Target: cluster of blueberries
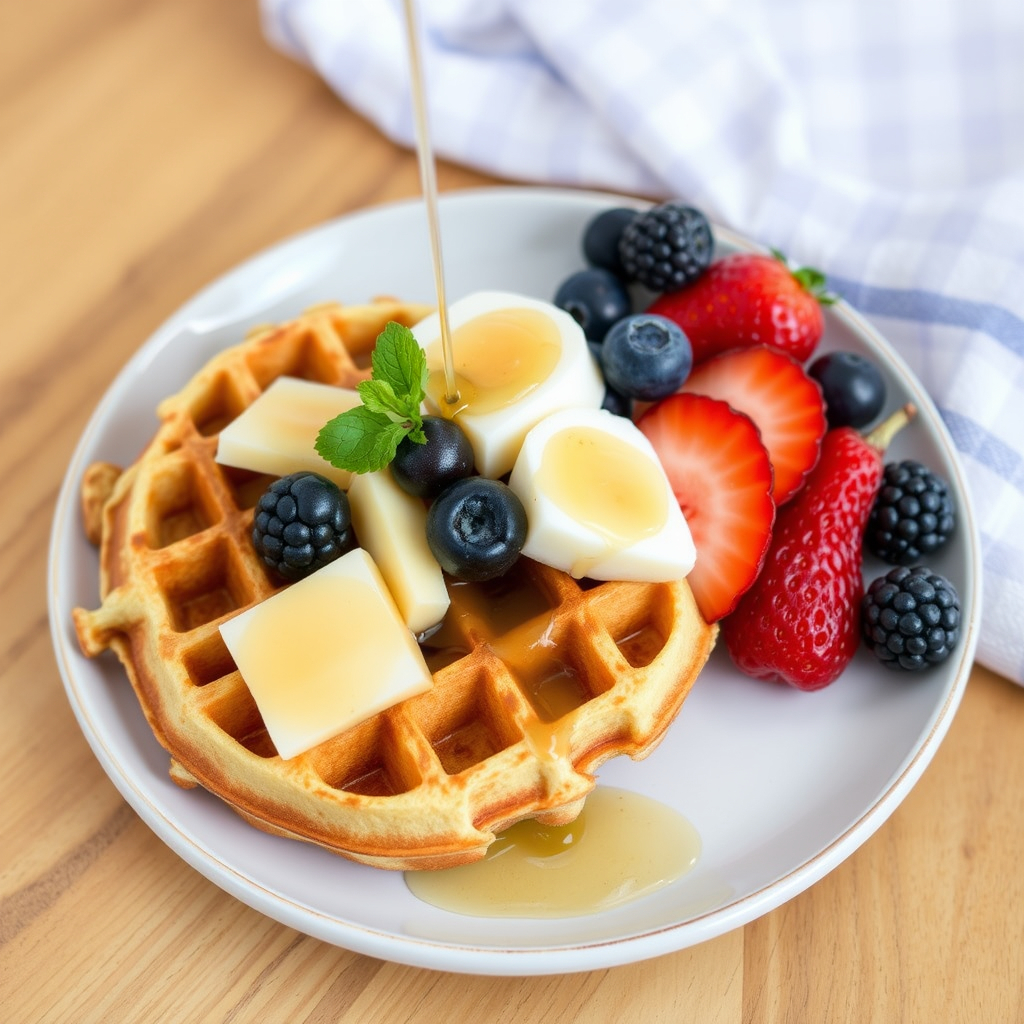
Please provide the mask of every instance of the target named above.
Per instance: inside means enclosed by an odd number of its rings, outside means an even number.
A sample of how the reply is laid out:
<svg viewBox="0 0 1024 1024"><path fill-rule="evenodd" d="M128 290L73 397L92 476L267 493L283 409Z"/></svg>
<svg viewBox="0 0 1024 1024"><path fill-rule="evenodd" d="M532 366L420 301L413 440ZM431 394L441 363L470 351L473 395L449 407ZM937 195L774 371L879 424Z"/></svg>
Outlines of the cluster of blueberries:
<svg viewBox="0 0 1024 1024"><path fill-rule="evenodd" d="M570 314L580 325L603 372L607 389L603 407L614 413L629 416L633 400L656 401L677 391L693 368L693 353L688 337L674 321L654 313L635 313L629 285L634 284L655 292L674 291L697 279L711 263L714 247L712 231L706 216L692 207L666 203L642 213L626 208L612 208L594 217L583 232L582 247L588 267L572 274L559 285L552 302Z"/></svg>

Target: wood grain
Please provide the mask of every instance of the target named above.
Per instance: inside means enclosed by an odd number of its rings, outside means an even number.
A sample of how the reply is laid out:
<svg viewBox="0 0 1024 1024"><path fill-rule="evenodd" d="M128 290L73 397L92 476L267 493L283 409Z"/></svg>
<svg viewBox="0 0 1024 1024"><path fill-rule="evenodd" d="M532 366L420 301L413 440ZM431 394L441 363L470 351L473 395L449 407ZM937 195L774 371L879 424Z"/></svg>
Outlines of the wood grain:
<svg viewBox="0 0 1024 1024"><path fill-rule="evenodd" d="M50 643L44 586L49 523L64 467L95 403L125 360L154 328L203 284L266 245L348 210L418 193L416 161L343 106L314 76L271 51L260 34L256 1L42 0L6 9L0 41L0 299L4 335L0 350L0 464L6 484L0 528L0 748L5 752L0 821L0 1004L5 1022L213 1021L378 1022L457 1020L576 1022L1024 1021L1024 867L1024 690L977 668L947 739L909 799L858 852L809 891L751 925L697 947L645 963L592 973L531 979L468 978L386 964L324 944L262 917L209 883L165 847L124 803L95 760L64 697ZM472 170L442 165L438 179L446 189L490 183Z"/></svg>

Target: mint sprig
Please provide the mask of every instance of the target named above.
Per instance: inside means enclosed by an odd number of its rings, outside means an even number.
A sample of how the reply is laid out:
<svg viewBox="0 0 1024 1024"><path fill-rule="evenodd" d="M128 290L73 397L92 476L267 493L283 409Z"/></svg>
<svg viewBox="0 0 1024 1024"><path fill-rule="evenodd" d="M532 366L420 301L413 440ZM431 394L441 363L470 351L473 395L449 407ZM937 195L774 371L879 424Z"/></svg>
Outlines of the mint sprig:
<svg viewBox="0 0 1024 1024"><path fill-rule="evenodd" d="M425 443L420 406L423 401L428 373L424 353L409 328L395 322L389 322L377 338L371 361L371 378L358 384L357 389L363 404L343 412L322 427L315 443L317 453L336 468L358 473L378 471L391 462L400 443L406 436L417 443Z"/></svg>

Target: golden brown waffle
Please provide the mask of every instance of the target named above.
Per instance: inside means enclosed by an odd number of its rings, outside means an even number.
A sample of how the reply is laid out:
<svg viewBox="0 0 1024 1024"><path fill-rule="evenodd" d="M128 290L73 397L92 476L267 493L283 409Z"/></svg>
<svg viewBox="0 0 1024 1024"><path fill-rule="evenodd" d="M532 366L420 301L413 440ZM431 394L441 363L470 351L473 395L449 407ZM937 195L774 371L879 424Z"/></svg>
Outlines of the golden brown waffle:
<svg viewBox="0 0 1024 1024"><path fill-rule="evenodd" d="M250 545L252 508L271 479L215 463L218 432L281 374L351 387L366 374L374 339L389 319L412 326L430 310L383 300L362 307L322 306L283 326L261 330L208 362L181 392L161 402L159 431L136 463L122 473L104 463L86 473L82 496L87 532L95 536L99 519L101 608L73 612L81 649L91 657L111 647L123 663L154 734L171 755L171 776L185 788L201 784L263 830L318 843L355 861L395 869L441 868L481 858L498 830L529 816L557 825L573 820L594 783L593 770L615 754L643 757L661 740L711 651L717 631L701 619L687 584L580 583L560 572L523 559L510 575L489 584L450 584L454 604L426 652L435 687L288 761L278 757L251 696L220 637L219 624L278 590Z"/></svg>

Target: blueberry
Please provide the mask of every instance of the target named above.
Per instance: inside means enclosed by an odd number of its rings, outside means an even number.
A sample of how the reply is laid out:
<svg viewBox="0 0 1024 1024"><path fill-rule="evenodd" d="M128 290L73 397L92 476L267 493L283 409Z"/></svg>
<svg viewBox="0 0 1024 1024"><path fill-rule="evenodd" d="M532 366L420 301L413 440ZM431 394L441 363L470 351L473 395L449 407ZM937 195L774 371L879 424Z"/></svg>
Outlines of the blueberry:
<svg viewBox="0 0 1024 1024"><path fill-rule="evenodd" d="M480 477L469 477L454 483L433 501L428 512L427 523L427 539L429 547L443 570L457 578L470 581L484 581L500 576L507 572L517 560L526 538L527 522L525 510L520 500L508 486L498 481Z"/></svg>
<svg viewBox="0 0 1024 1024"><path fill-rule="evenodd" d="M588 339L599 342L614 322L631 313L631 300L625 286L612 272L601 268L591 268L571 274L559 287L554 297L554 304L567 312L579 323Z"/></svg>
<svg viewBox="0 0 1024 1024"><path fill-rule="evenodd" d="M632 399L611 387L606 383L605 393L601 408L614 414L631 419L633 411L633 403ZM603 372L602 359L602 346L595 342L588 342L588 346L598 366Z"/></svg>
<svg viewBox="0 0 1024 1024"><path fill-rule="evenodd" d="M876 365L861 355L851 352L842 351L824 354L809 365L808 374L819 383L826 405L826 419L830 428L841 426L863 427L872 421L882 410L886 396L886 387L881 373Z"/></svg>
<svg viewBox="0 0 1024 1024"><path fill-rule="evenodd" d="M416 443L407 437L400 442L391 465L392 475L400 487L408 493L420 498L434 498L456 480L469 476L474 471L474 455L470 442L461 428L454 420L436 416L424 416L423 431L427 439L425 444Z"/></svg>
<svg viewBox="0 0 1024 1024"><path fill-rule="evenodd" d="M654 401L677 391L689 374L693 363L692 350L689 340L677 324L658 314L635 314L617 322L607 334L602 347L602 364L607 385L627 397L645 401Z"/></svg>
<svg viewBox="0 0 1024 1024"><path fill-rule="evenodd" d="M355 545L347 496L331 481L313 472L300 472L277 479L260 498L256 508L251 537L254 547L267 566L283 578L292 581L300 579L332 561Z"/></svg>
<svg viewBox="0 0 1024 1024"><path fill-rule="evenodd" d="M582 241L583 254L588 264L608 270L619 276L624 276L619 249L619 244L623 231L638 215L636 210L616 207L606 210L592 219L585 229Z"/></svg>

